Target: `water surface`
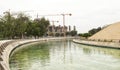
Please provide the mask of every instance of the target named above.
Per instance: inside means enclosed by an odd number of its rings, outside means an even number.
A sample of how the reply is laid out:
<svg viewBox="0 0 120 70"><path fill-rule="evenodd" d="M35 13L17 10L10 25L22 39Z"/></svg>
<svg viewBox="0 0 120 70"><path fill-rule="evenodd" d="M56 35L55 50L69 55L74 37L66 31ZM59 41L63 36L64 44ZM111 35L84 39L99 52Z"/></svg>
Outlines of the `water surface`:
<svg viewBox="0 0 120 70"><path fill-rule="evenodd" d="M73 43L73 42L69 40L63 41L52 41L36 44L27 46L23 48L18 49L20 50L15 50L11 56L10 59L10 66L11 70L120 70L120 50L115 49L103 48L96 47L84 45Z"/></svg>

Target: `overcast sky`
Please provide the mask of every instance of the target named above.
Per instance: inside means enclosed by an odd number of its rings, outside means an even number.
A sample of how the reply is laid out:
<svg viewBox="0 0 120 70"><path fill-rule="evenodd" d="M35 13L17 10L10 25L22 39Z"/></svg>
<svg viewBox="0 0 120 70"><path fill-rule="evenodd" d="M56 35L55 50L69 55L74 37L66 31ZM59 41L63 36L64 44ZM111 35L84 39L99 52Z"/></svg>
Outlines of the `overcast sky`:
<svg viewBox="0 0 120 70"><path fill-rule="evenodd" d="M59 14L66 13L72 13L72 16L66 16L66 22L65 22L67 26L69 25L73 26L74 25L76 26L79 33L83 33L86 32L92 28L96 28L102 26L116 22L119 22L120 20L120 0L0 0L0 15L3 15L3 12L9 10L9 8L12 13L14 12L21 11L27 11L32 10L32 12L26 12L24 13L28 14L33 17L36 17L37 12L39 15ZM54 24L58 25L61 24L62 26L62 16L50 16L45 18L49 19L50 21L54 20L57 21L57 20L61 22L57 23ZM38 16L40 17L42 16Z"/></svg>

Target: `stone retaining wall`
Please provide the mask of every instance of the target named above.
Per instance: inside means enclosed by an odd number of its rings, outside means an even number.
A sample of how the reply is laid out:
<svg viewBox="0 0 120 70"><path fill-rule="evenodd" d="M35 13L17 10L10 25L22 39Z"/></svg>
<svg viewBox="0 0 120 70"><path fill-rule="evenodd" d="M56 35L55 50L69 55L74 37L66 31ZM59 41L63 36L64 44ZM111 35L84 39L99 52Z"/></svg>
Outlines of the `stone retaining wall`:
<svg viewBox="0 0 120 70"><path fill-rule="evenodd" d="M35 42L44 41L53 40L62 39L69 38L67 39L72 39L75 37L58 37L56 38L46 38L36 39L22 40L4 40L1 42L0 40L0 70L10 70L9 65L9 57L10 55L13 50L21 45L28 43ZM3 43L3 41L4 41L4 42Z"/></svg>
<svg viewBox="0 0 120 70"><path fill-rule="evenodd" d="M115 48L120 49L120 43L116 42L105 42L93 41L82 40L78 39L74 39L73 42L74 42L87 45L97 46L109 48Z"/></svg>

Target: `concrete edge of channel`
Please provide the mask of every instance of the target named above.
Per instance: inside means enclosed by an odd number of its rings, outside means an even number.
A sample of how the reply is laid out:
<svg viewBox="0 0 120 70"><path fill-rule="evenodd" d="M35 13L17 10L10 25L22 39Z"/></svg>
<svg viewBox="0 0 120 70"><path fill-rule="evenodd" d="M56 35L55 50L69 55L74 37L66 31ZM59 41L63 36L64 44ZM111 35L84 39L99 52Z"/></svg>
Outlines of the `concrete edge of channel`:
<svg viewBox="0 0 120 70"><path fill-rule="evenodd" d="M120 43L110 42L104 42L92 41L83 40L77 39L73 39L73 42L80 44L92 46L96 47L109 48L116 49L120 49Z"/></svg>
<svg viewBox="0 0 120 70"><path fill-rule="evenodd" d="M0 61L0 70L10 70L9 63L9 58L12 51L13 51L20 46L30 43L44 41L54 40L67 39L74 39L74 37L58 37L56 38L45 38L37 39L23 40L14 42L8 45L2 53L4 55L1 56L3 60L4 61Z"/></svg>

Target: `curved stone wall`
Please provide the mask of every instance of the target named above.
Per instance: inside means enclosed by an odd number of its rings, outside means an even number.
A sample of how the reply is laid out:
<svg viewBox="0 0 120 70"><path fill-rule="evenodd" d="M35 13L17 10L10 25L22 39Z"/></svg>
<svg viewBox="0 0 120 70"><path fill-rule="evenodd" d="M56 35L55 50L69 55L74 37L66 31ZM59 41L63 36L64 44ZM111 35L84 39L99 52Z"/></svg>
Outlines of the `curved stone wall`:
<svg viewBox="0 0 120 70"><path fill-rule="evenodd" d="M4 40L1 42L0 40L0 70L10 70L9 65L9 57L11 53L13 50L21 45L28 43L35 42L44 41L53 40L62 39L69 38L67 39L72 39L75 37L58 37L56 38L46 38L36 39L22 40Z"/></svg>
<svg viewBox="0 0 120 70"><path fill-rule="evenodd" d="M3 46L5 48L1 50L4 50L2 51L0 64L1 68L0 70L10 70L9 65L9 56L12 50L18 47L19 45L32 42L41 41L45 39L37 40L38 39L34 40L12 40L8 42L5 42Z"/></svg>
<svg viewBox="0 0 120 70"><path fill-rule="evenodd" d="M106 42L94 41L90 41L84 40L74 39L73 42L74 42L86 45L97 46L107 48L113 48L120 49L120 43L114 42Z"/></svg>

